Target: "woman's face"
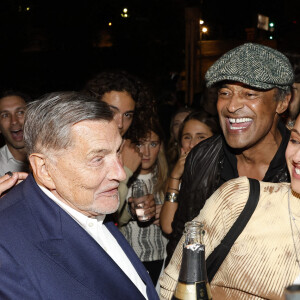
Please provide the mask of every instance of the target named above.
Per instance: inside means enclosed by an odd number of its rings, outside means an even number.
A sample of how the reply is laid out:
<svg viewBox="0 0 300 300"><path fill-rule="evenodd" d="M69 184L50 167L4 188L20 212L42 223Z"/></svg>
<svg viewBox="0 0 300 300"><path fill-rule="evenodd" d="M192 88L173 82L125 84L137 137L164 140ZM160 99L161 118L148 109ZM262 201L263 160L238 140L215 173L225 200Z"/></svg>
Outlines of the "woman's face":
<svg viewBox="0 0 300 300"><path fill-rule="evenodd" d="M157 134L155 134L152 130L151 132L146 139L140 140L138 145L137 146L142 156L141 170L140 174L147 174L151 172L154 168L160 149L160 140Z"/></svg>
<svg viewBox="0 0 300 300"><path fill-rule="evenodd" d="M174 136L176 141L178 141L178 135L180 126L189 113L190 112L180 112L175 115L173 121L172 130L173 136Z"/></svg>
<svg viewBox="0 0 300 300"><path fill-rule="evenodd" d="M200 142L212 136L214 134L213 133L210 128L205 124L197 120L192 119L192 120L187 121L185 124L182 132L181 143L183 150L187 153L196 145Z"/></svg>
<svg viewBox="0 0 300 300"><path fill-rule="evenodd" d="M286 151L286 158L287 164L291 179L291 184L292 190L300 194L300 117L298 117L294 126L291 130L291 136Z"/></svg>

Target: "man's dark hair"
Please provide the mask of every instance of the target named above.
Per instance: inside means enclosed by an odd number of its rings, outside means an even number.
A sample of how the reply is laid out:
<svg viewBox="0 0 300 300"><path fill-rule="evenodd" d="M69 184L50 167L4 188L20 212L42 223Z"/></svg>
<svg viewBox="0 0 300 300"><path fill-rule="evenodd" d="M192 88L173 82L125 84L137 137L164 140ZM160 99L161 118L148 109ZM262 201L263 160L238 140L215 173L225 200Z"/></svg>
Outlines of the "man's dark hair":
<svg viewBox="0 0 300 300"><path fill-rule="evenodd" d="M10 90L4 90L0 91L0 99L4 98L5 97L13 96L17 96L21 98L27 103L31 101L32 99L29 95L23 92L16 90L8 89Z"/></svg>
<svg viewBox="0 0 300 300"><path fill-rule="evenodd" d="M105 71L98 74L88 81L84 87L84 91L90 93L91 96L96 96L96 98L101 99L105 93L113 91L122 92L126 92L131 95L131 96L136 103L138 101L137 96L138 91L136 84L137 79L130 74L125 71Z"/></svg>

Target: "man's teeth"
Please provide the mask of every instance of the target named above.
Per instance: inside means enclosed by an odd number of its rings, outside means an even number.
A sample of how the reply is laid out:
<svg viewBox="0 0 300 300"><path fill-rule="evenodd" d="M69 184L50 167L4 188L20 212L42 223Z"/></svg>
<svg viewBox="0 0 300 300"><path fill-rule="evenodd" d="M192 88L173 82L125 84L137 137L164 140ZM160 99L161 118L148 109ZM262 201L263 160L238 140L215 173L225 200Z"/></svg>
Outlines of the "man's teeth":
<svg viewBox="0 0 300 300"><path fill-rule="evenodd" d="M241 123L252 122L252 119L250 118L229 118L230 128L232 130L240 130L246 128L248 128L246 127L250 124L247 124L247 126L241 126ZM232 124L240 124L240 125L236 127Z"/></svg>
<svg viewBox="0 0 300 300"><path fill-rule="evenodd" d="M297 175L300 175L300 169L299 168L295 168L295 171Z"/></svg>
<svg viewBox="0 0 300 300"><path fill-rule="evenodd" d="M239 123L250 122L253 120L250 118L229 118L229 122L232 123Z"/></svg>

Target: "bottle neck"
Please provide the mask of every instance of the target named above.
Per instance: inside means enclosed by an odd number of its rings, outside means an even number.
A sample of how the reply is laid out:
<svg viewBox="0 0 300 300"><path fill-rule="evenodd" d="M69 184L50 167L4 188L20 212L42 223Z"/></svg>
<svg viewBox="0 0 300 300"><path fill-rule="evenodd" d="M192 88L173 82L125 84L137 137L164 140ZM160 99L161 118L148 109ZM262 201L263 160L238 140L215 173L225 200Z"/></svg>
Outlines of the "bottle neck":
<svg viewBox="0 0 300 300"><path fill-rule="evenodd" d="M205 245L198 243L194 244L184 245L183 250L183 254L182 263L179 275L179 281L186 283L193 283L203 281L207 282L207 276L205 258Z"/></svg>
<svg viewBox="0 0 300 300"><path fill-rule="evenodd" d="M203 244L203 240L202 242L204 232L203 229L203 225L200 223L195 221L191 221L186 223L184 232L185 238L184 246L192 245L193 244Z"/></svg>

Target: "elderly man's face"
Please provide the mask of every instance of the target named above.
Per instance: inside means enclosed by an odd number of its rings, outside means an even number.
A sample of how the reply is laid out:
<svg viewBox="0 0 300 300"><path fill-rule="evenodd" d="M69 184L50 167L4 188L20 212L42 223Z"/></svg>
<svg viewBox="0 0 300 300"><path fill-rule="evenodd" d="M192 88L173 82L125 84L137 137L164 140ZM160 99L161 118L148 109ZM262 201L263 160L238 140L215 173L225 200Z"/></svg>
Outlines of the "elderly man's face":
<svg viewBox="0 0 300 300"><path fill-rule="evenodd" d="M240 149L247 149L255 145L271 134L270 131L276 120L276 114L281 106L281 101L275 101L274 97L276 92L276 89L266 91L256 90L239 83L235 83L231 84L225 84L218 92L218 99L217 106L221 127L226 140L230 147Z"/></svg>
<svg viewBox="0 0 300 300"><path fill-rule="evenodd" d="M95 216L101 214L107 214L115 212L119 206L118 190L119 182L126 178L124 170L120 161L119 151L122 141L117 127L114 121L109 122L105 121L94 121L86 120L73 125L71 132L71 136L73 144L60 155L54 156L54 158L49 160L49 172L56 188L52 192L61 200L70 206L88 216Z"/></svg>

